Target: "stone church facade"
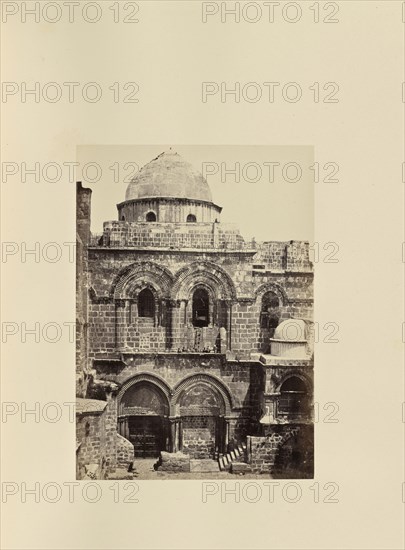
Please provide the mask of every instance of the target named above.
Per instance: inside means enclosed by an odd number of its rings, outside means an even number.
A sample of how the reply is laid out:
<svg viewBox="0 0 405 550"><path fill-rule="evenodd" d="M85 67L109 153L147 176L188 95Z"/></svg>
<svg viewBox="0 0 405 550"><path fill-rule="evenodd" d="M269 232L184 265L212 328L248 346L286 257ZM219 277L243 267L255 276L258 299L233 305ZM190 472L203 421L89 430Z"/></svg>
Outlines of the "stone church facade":
<svg viewBox="0 0 405 550"><path fill-rule="evenodd" d="M236 227L222 224L220 219L222 208L214 203L206 180L186 161L172 150L163 153L142 168L129 184L124 201L118 204L118 221L105 221L101 235L90 232L91 190L77 184L77 478L118 479L126 475L134 460L160 456L161 468L174 463L179 471L188 471L190 460L215 460L221 470L267 473L282 477L312 477L313 469L313 275L308 242L246 242Z"/></svg>

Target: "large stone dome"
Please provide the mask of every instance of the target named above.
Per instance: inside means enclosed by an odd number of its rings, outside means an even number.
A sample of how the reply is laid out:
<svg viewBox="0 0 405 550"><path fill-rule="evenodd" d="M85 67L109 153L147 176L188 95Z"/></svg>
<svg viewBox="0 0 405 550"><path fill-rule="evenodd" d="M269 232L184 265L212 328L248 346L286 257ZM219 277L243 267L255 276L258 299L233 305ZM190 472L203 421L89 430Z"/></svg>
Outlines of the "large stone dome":
<svg viewBox="0 0 405 550"><path fill-rule="evenodd" d="M156 198L173 198L199 200L208 202L212 202L212 196L207 182L203 176L190 163L186 161L177 153L171 150L164 152L144 166L139 171L130 182L126 191L125 201L141 199Z"/></svg>

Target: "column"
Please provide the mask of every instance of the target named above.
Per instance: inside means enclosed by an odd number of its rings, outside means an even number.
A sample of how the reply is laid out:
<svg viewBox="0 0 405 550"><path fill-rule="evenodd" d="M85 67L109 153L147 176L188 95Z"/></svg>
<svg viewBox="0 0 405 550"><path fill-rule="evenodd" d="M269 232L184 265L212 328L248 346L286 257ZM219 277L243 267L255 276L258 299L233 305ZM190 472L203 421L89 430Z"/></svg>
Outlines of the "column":
<svg viewBox="0 0 405 550"><path fill-rule="evenodd" d="M166 350L171 349L171 322L172 324L171 312L170 301L165 299L162 303L162 324L165 328L165 346Z"/></svg>
<svg viewBox="0 0 405 550"><path fill-rule="evenodd" d="M184 327L187 327L188 321L187 316L188 318L188 300L183 300L184 306L184 314L183 321Z"/></svg>
<svg viewBox="0 0 405 550"><path fill-rule="evenodd" d="M181 347L185 346L187 337L185 330L186 326L186 312L187 300L182 299L179 304L178 327L178 345Z"/></svg>
<svg viewBox="0 0 405 550"><path fill-rule="evenodd" d="M232 339L231 340L232 331L231 329L232 325L232 301L229 300L226 302L227 304L227 349L231 350L232 348L232 343L231 345Z"/></svg>
<svg viewBox="0 0 405 550"><path fill-rule="evenodd" d="M171 417L170 420L171 444L170 448L172 453L177 452L181 450L182 446L182 434L181 417Z"/></svg>
<svg viewBox="0 0 405 550"><path fill-rule="evenodd" d="M229 421L226 417L225 420L225 432L224 447L224 451L226 454L229 441Z"/></svg>
<svg viewBox="0 0 405 550"><path fill-rule="evenodd" d="M171 436L170 447L170 451L172 452L176 452L176 423L174 418L170 418L170 432Z"/></svg>
<svg viewBox="0 0 405 550"><path fill-rule="evenodd" d="M177 439L178 439L177 444L177 448L180 452L182 449L182 423L181 418L179 418L177 424Z"/></svg>
<svg viewBox="0 0 405 550"><path fill-rule="evenodd" d="M175 351L179 347L180 339L180 321L179 317L180 307L181 301L177 300L170 300L170 317L171 321L170 338L170 348Z"/></svg>
<svg viewBox="0 0 405 550"><path fill-rule="evenodd" d="M127 439L129 439L129 426L128 417L125 417L124 422L124 437Z"/></svg>
<svg viewBox="0 0 405 550"><path fill-rule="evenodd" d="M214 319L214 303L210 296L209 305L209 320L208 318L209 326L214 326L216 321L216 319Z"/></svg>
<svg viewBox="0 0 405 550"><path fill-rule="evenodd" d="M120 417L118 420L118 431L120 435L128 439L129 439L129 428L128 417L124 416L126 417Z"/></svg>

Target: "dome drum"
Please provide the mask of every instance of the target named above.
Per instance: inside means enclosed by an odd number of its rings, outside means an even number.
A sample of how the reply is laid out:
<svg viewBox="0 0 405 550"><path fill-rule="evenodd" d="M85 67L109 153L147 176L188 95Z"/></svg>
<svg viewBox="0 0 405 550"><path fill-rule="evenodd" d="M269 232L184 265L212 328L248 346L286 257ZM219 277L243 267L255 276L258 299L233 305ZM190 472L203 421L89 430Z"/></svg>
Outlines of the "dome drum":
<svg viewBox="0 0 405 550"><path fill-rule="evenodd" d="M119 221L138 222L153 221L165 223L165 222L182 223L193 221L200 223L202 222L207 223L219 222L222 208L210 202L206 201L183 198L165 198L138 199L126 201L117 205Z"/></svg>

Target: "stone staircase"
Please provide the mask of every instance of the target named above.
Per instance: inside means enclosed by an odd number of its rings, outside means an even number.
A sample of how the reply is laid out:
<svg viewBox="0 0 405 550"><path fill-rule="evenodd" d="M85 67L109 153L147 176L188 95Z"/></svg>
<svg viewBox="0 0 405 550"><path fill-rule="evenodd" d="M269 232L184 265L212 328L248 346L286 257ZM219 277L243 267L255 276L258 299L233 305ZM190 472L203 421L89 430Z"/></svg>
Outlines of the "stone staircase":
<svg viewBox="0 0 405 550"><path fill-rule="evenodd" d="M219 467L220 471L229 471L233 462L246 462L246 445L247 444L243 443L236 446L234 450L218 458Z"/></svg>

